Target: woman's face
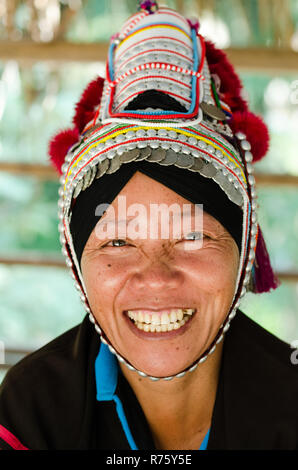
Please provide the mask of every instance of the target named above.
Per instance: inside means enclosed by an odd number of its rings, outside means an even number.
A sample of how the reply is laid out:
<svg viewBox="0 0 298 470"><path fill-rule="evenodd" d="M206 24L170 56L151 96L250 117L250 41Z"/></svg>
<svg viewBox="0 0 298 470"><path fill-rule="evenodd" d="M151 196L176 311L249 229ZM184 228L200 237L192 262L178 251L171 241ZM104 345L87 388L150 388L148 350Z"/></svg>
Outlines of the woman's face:
<svg viewBox="0 0 298 470"><path fill-rule="evenodd" d="M116 350L136 368L150 375L162 377L177 374L193 363L213 341L230 308L234 293L239 261L239 252L235 241L227 231L217 220L207 213L203 212L202 241L186 240L187 233L193 231L195 220L195 205L160 183L137 171L121 191L93 230L84 249L81 263L82 273L90 306L95 317ZM192 216L189 220L192 230L177 237L171 228L167 238L161 235L161 217L158 222L159 228L158 237L154 238L150 229L151 204L162 204L168 207L174 203L182 215L183 203L191 207ZM103 239L104 225L114 214L117 223L119 210L118 201L120 196L125 196L126 208L136 203L143 207L141 223L146 227L139 238L132 237L132 230L127 230L127 237L113 236L109 232ZM116 230L124 227L116 223ZM127 216L128 221L133 219Z"/></svg>

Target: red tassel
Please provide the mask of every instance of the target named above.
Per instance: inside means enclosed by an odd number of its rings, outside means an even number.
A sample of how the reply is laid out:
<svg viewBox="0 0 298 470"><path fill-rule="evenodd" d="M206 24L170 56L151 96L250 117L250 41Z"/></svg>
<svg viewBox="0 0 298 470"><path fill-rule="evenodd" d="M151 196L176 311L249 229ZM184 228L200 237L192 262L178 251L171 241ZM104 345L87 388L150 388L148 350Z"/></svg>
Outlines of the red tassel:
<svg viewBox="0 0 298 470"><path fill-rule="evenodd" d="M272 289L276 289L280 284L280 282L274 273L270 261L270 259L262 233L260 227L258 227L258 236L256 248L256 254L254 263L253 278L253 293L261 293L268 292Z"/></svg>
<svg viewBox="0 0 298 470"><path fill-rule="evenodd" d="M49 145L48 153L50 157L50 160L55 168L57 169L60 174L62 174L61 168L64 162L66 155L68 151L79 139L79 133L77 129L73 128L74 129L69 129L62 131L57 134L50 140Z"/></svg>
<svg viewBox="0 0 298 470"><path fill-rule="evenodd" d="M75 114L73 120L74 125L78 128L79 132L82 133L85 127L91 120L94 116L96 111L96 107L98 107L100 103L103 89L104 78L99 77L89 83L85 89L79 101L75 107Z"/></svg>

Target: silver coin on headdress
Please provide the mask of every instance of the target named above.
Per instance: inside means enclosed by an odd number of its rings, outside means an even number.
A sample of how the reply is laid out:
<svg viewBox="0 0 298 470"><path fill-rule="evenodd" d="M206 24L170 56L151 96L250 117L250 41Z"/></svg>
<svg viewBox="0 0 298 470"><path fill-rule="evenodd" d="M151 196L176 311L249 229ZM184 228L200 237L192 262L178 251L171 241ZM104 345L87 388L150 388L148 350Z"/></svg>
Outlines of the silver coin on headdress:
<svg viewBox="0 0 298 470"><path fill-rule="evenodd" d="M140 151L140 149L136 148L134 149L133 149L123 153L120 157L120 162L123 163L127 163L136 160L136 159L139 155Z"/></svg>
<svg viewBox="0 0 298 470"><path fill-rule="evenodd" d="M158 149L153 149L151 154L147 159L147 161L154 162L158 162L163 161L166 155L166 150L161 148L156 148Z"/></svg>
<svg viewBox="0 0 298 470"><path fill-rule="evenodd" d="M170 149L166 151L166 155L164 159L159 162L159 164L164 165L173 165L176 163L177 159L177 153Z"/></svg>
<svg viewBox="0 0 298 470"><path fill-rule="evenodd" d="M113 173L119 169L121 165L120 157L121 156L117 155L111 159L108 160L110 164L108 169L107 169L106 173L109 174Z"/></svg>

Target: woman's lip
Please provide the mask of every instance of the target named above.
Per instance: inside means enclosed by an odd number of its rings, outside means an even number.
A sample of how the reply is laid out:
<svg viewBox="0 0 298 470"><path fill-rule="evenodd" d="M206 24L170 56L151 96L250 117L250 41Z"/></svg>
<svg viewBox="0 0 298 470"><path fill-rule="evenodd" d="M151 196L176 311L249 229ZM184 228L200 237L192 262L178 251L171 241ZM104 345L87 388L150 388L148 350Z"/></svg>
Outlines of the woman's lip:
<svg viewBox="0 0 298 470"><path fill-rule="evenodd" d="M155 308L150 308L146 307L127 309L122 312L126 314L127 314L128 311L142 311L142 312L151 314L152 313L170 313L172 309L173 310L184 310L188 309L195 310L197 309L190 307L178 307L174 306L176 307Z"/></svg>
<svg viewBox="0 0 298 470"><path fill-rule="evenodd" d="M137 336L142 339L169 339L184 334L189 327L191 323L193 318L196 314L198 310L196 310L186 323L182 326L179 329L170 331L162 332L146 332L142 330L141 330L135 326L134 322L132 322L126 314L124 314L124 318L127 323L128 326L133 333Z"/></svg>

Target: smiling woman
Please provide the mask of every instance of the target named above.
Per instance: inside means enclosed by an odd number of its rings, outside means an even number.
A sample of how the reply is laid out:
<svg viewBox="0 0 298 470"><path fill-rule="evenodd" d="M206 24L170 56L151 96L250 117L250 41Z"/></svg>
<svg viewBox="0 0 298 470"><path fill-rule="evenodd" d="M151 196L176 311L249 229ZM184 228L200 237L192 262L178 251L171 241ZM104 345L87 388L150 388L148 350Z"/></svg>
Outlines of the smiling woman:
<svg viewBox="0 0 298 470"><path fill-rule="evenodd" d="M112 37L105 80L98 78L88 86L76 107L73 128L58 134L50 144L50 156L61 175L59 210L62 249L87 313L82 323L23 360L9 371L3 384L0 397L0 437L2 448L62 449L297 449L297 374L290 360L291 348L247 318L238 308L247 291L262 293L278 286L257 219L257 205L253 163L264 156L268 147L268 133L263 121L248 111L247 103L241 97L241 83L225 56L198 33L198 24L167 8L157 8L156 2L141 3L140 11L125 23L120 33Z"/></svg>

